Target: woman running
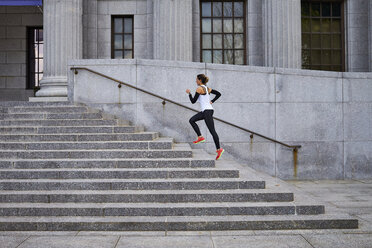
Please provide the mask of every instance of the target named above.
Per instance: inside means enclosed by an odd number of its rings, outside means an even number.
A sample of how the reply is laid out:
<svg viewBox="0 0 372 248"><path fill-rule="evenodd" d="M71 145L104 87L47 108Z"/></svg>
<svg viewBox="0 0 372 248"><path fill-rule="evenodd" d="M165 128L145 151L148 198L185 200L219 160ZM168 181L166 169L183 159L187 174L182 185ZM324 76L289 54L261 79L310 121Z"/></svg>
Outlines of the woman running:
<svg viewBox="0 0 372 248"><path fill-rule="evenodd" d="M219 139L214 127L213 115L214 111L212 105L221 95L217 90L213 90L207 87L206 85L209 80L210 79L203 74L198 74L196 80L196 82L199 87L197 89L194 98L188 88L185 93L189 94L189 98L192 104L199 100L201 111L192 117L189 121L198 136L197 140L192 142L195 144L205 142L205 138L201 134L200 130L196 122L197 121L204 119L207 126L213 138L217 151L217 155L216 160L218 160L221 156L225 149L220 148ZM213 100L210 100L210 93L214 94L215 96Z"/></svg>

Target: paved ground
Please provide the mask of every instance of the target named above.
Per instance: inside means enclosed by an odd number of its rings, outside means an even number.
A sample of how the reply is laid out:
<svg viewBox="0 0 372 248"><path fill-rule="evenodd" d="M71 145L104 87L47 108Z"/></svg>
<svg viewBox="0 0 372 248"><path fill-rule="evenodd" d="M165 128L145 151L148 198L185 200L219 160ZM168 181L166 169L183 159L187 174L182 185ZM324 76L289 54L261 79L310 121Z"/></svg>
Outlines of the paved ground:
<svg viewBox="0 0 372 248"><path fill-rule="evenodd" d="M0 232L0 248L53 248L57 247L70 248L125 248L129 247L134 248L144 247L161 248L183 248L190 247L205 248L252 247L256 248L267 247L274 248L291 247L298 248L307 247L335 248L342 247L349 248L353 247L362 248L372 248L372 180L351 181L323 181L287 182L298 192L305 191L318 201L326 203L326 211L332 210L349 213L359 219L360 228L356 230L326 230L268 231L194 232L71 232Z"/></svg>

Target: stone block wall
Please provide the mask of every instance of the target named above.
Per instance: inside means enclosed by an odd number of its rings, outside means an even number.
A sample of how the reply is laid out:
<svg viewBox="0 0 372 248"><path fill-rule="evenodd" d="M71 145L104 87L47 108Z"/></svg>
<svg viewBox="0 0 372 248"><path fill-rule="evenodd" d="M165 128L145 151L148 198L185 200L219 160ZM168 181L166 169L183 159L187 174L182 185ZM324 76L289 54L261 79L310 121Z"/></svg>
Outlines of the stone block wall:
<svg viewBox="0 0 372 248"><path fill-rule="evenodd" d="M224 65L173 61L145 60L136 60L107 60L73 61L71 65L84 66L196 109L200 106L190 104L185 89L196 90L195 78L198 73L206 73L210 78L209 86L220 91L223 96L214 104L215 116L274 139L293 145L302 145L298 152L297 163L294 163L293 150L256 136L251 141L250 134L216 121L216 128L224 148L242 163L275 176L285 179L351 179L372 178L372 73L348 73L262 67ZM191 142L195 135L188 121L194 112L183 109L170 103L163 105L161 100L125 87L119 89L115 83L85 71L80 71L77 76L70 72L69 79L69 98L75 102L81 102L129 120L134 124L144 126L146 130L159 131L161 135L174 137L177 142ZM204 123L200 122L201 130L207 139L206 143L199 146L213 153L215 149L212 139Z"/></svg>
<svg viewBox="0 0 372 248"><path fill-rule="evenodd" d="M26 90L26 48L27 26L43 26L43 16L40 10L34 6L0 6L0 101L19 100L28 100L28 97L33 95L33 90Z"/></svg>
<svg viewBox="0 0 372 248"><path fill-rule="evenodd" d="M84 58L92 59L97 58L106 59L111 58L111 15L134 15L134 54L135 58L151 58L151 48L148 53L148 47L151 47L151 35L149 35L149 28L147 22L149 17L151 17L151 6L148 8L148 1L144 0L127 0L123 1L111 0L84 0L84 7L83 21L84 25Z"/></svg>
<svg viewBox="0 0 372 248"><path fill-rule="evenodd" d="M368 76L372 73L367 74L355 73L346 73L344 76L344 85L343 89L344 95L343 109L344 115L344 152L345 174L346 178L369 178L369 176L372 172L372 105L372 77Z"/></svg>

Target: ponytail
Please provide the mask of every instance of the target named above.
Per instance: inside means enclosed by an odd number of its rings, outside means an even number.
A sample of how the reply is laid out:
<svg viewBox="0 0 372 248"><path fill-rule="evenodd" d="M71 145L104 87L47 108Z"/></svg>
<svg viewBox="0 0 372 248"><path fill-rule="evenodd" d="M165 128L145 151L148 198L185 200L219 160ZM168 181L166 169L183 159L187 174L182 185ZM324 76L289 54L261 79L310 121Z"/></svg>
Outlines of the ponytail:
<svg viewBox="0 0 372 248"><path fill-rule="evenodd" d="M198 74L197 77L200 81L201 80L202 83L205 84L209 81L209 77L208 77L203 74Z"/></svg>

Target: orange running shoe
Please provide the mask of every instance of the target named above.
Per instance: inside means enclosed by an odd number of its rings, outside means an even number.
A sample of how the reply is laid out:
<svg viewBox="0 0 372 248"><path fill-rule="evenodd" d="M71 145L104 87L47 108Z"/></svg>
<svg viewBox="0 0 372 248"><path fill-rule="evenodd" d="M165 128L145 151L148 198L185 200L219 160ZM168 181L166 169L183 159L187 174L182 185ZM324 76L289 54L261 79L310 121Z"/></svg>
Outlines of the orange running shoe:
<svg viewBox="0 0 372 248"><path fill-rule="evenodd" d="M192 142L195 144L197 144L205 142L205 138L203 137L197 137L199 138L195 141Z"/></svg>
<svg viewBox="0 0 372 248"><path fill-rule="evenodd" d="M216 160L220 159L220 158L222 155L224 151L225 150L221 148L216 151L217 153L217 155Z"/></svg>

